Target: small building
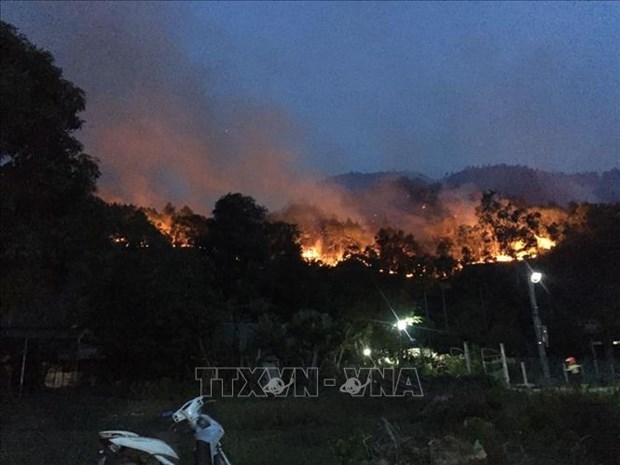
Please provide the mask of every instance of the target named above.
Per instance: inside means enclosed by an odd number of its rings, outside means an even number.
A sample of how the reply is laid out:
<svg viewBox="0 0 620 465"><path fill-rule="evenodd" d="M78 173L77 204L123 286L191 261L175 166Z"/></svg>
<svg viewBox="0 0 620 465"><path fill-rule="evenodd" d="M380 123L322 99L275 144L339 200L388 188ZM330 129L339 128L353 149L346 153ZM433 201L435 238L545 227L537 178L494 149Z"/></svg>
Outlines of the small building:
<svg viewBox="0 0 620 465"><path fill-rule="evenodd" d="M89 333L72 328L14 327L0 328L0 379L0 390L22 394L25 390L29 391L44 388L59 388L75 386L86 380L92 382L95 378L101 356L95 347L85 342Z"/></svg>

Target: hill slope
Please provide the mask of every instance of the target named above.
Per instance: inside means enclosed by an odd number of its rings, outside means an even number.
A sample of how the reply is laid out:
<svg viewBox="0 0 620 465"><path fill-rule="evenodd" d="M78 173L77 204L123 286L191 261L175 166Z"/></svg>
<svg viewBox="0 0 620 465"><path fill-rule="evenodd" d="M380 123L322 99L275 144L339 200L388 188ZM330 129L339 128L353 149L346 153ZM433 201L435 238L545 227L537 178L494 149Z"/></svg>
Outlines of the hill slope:
<svg viewBox="0 0 620 465"><path fill-rule="evenodd" d="M620 169L616 168L600 173L581 173L571 174L542 171L523 166L501 165L469 167L436 181L416 172L388 172L366 173L351 172L326 178L324 182L329 185L334 185L351 193L370 192L404 182L420 187L441 184L445 187L454 188L468 186L478 190L495 190L505 196L522 198L529 203L542 205L551 203L561 205L565 205L571 202L609 203L620 202Z"/></svg>

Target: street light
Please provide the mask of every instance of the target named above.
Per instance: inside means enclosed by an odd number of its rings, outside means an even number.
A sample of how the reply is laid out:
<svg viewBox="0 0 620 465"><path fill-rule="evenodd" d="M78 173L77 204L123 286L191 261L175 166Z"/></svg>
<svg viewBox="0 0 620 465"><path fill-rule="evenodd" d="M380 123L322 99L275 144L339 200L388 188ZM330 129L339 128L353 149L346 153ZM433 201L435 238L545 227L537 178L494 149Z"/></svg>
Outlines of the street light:
<svg viewBox="0 0 620 465"><path fill-rule="evenodd" d="M545 384L549 385L551 381L548 361L546 351L546 331L543 326L540 318L538 306L535 293L535 284L540 283L542 279L542 273L530 269L531 271L528 283L528 287L530 302L532 313L532 318L534 326L539 357Z"/></svg>
<svg viewBox="0 0 620 465"><path fill-rule="evenodd" d="M407 330L408 327L420 322L421 320L420 316L415 316L403 318L399 318L397 314L392 310L396 319L396 323L394 323L394 327L398 329L399 359L402 349L402 340L403 332L411 343L416 340L412 337Z"/></svg>
<svg viewBox="0 0 620 465"><path fill-rule="evenodd" d="M414 317L399 318L397 319L395 324L393 325L400 331L406 331L407 327L408 327L421 322L421 318L417 316L412 316Z"/></svg>
<svg viewBox="0 0 620 465"><path fill-rule="evenodd" d="M375 360L372 358L371 353L372 355L372 351L369 347L365 347L362 352L364 356L368 358L371 362L374 368L376 365Z"/></svg>

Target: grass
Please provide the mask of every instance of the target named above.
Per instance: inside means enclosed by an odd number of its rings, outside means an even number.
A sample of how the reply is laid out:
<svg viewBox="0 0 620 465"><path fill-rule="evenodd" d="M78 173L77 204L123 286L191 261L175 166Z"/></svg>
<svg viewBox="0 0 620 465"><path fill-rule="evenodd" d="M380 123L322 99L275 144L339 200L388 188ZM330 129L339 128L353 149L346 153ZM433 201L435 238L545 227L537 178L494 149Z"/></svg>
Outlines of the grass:
<svg viewBox="0 0 620 465"><path fill-rule="evenodd" d="M470 441L480 439L489 453L488 464L507 464L503 454L507 444L524 449L535 465L618 465L620 438L620 406L618 394L580 393L523 393L504 390L484 383L444 380L431 384L424 399L355 399L339 393L329 393L313 399L244 399L222 400L208 406L209 413L221 421L227 431L222 444L235 465L259 465L275 463L303 465L338 465L346 462L334 450L337 439L347 447L363 449L358 431L378 440L384 432L379 421L384 416L423 449L430 439L452 434ZM14 465L41 465L94 464L99 446L97 432L106 429L126 429L166 440L180 453L182 464L191 464L192 435L188 432L169 430L170 421L161 417L162 412L175 409L195 393L174 394L174 390L150 399L132 397L77 390L40 393L2 401L0 463ZM431 463L426 458L415 463Z"/></svg>

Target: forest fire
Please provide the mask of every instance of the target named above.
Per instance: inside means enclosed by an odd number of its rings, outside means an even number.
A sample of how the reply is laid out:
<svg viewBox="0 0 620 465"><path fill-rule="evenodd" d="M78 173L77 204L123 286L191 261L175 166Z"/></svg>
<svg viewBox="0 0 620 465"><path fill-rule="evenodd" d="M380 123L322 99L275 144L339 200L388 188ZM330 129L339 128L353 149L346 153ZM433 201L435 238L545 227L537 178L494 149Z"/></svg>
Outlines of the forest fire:
<svg viewBox="0 0 620 465"><path fill-rule="evenodd" d="M299 205L284 212L284 220L297 224L302 232L301 244L305 260L332 266L353 255L366 259L399 254L393 248L400 249L401 257L390 257L393 263L400 262L395 267L412 279L417 273L410 269L416 263L427 261L443 256L452 259L456 268L469 263L506 262L539 256L550 250L562 240L564 228L570 224L577 224L582 214L576 211L571 219L567 211L556 207L545 207L537 208L514 204L492 193L479 195L479 204L462 202L458 203L424 204L424 217L402 211L381 223L377 221L354 222L349 219L343 221L322 213L312 206L305 210ZM407 229L400 227L394 230L392 224L408 225ZM381 239L381 231L392 231ZM389 266L383 266L387 271L396 271ZM402 266L403 260L411 263Z"/></svg>
<svg viewBox="0 0 620 465"><path fill-rule="evenodd" d="M517 241L510 245L515 252L514 256L499 254L495 256L493 261L500 262L511 262L517 260L522 260L526 258L534 258L552 249L558 243L547 237L536 236L536 246L534 247L527 248L525 243L522 241Z"/></svg>
<svg viewBox="0 0 620 465"><path fill-rule="evenodd" d="M314 246L306 248L302 246L302 258L309 262L319 261L323 262L327 259L322 255L318 246Z"/></svg>
<svg viewBox="0 0 620 465"><path fill-rule="evenodd" d="M578 226L584 216L579 206L571 211L555 206L530 206L522 200L505 198L492 191L483 192L466 186L460 187L424 184L417 180L399 177L353 191L343 190L336 193L338 201L332 203L346 207L341 210L314 205L294 204L274 214L275 219L296 225L301 233L299 242L306 260L332 267L347 258L354 256L368 264L380 262L387 257L391 264L384 264L385 269L399 269L398 274L420 275L423 264L414 271L413 266L444 257L444 262L454 261L454 269L473 263L506 262L539 256L550 250L563 239L565 229L569 226ZM392 231L379 241L381 230ZM399 246L402 252L400 258L395 251Z"/></svg>
<svg viewBox="0 0 620 465"><path fill-rule="evenodd" d="M554 241L548 237L544 237L536 236L538 250L549 250L556 246L557 245L556 241Z"/></svg>
<svg viewBox="0 0 620 465"><path fill-rule="evenodd" d="M504 248L498 240L485 241L482 235L477 237L470 233L464 241L462 237L443 237L438 239L462 246L460 250L451 250L449 254L463 264L470 263L507 262L535 257L545 253L557 245L557 241L546 236L534 235L535 244L528 244L523 240L516 240ZM326 266L335 266L349 256L354 255L366 256L378 253L375 242L375 238L371 241L365 231L361 229L358 235L365 240L354 239L351 235L341 234L335 227L327 231L323 230L318 238L307 231L301 231L302 237L300 243L302 250L302 257L305 261L319 263ZM192 232L179 226L171 215L160 214L150 208L145 213L149 221L169 240L173 247L194 247ZM405 277L414 278L414 273L408 272ZM113 242L118 243L123 240L115 237ZM463 252L466 248L470 253ZM506 249L512 252L506 254ZM390 270L391 275L396 273Z"/></svg>
<svg viewBox="0 0 620 465"><path fill-rule="evenodd" d="M316 240L313 245L305 246L302 242L301 246L302 250L302 258L308 262L316 262L328 266L335 266L344 259L345 254L345 250L341 250L337 248L333 248L330 250L325 248L322 240ZM342 241L343 238L336 239L332 238L336 242Z"/></svg>
<svg viewBox="0 0 620 465"><path fill-rule="evenodd" d="M535 234L536 244L528 247L524 241L520 240L514 242L510 244L510 248L515 252L511 255L504 254L499 252L490 256L490 259L477 261L474 263L497 262L505 262L520 261L529 258L534 258L547 252L557 245L557 242L548 237L542 237ZM495 244L490 248L497 251L499 248L499 244Z"/></svg>
<svg viewBox="0 0 620 465"><path fill-rule="evenodd" d="M348 217L344 219L311 205L295 204L269 215L268 221L281 221L295 225L299 233L298 240L302 257L307 262L332 267L351 257L389 274L398 274L410 279L422 276L446 276L468 264L517 261L542 255L557 245L562 240L566 226L579 226L579 218L583 217L584 209L577 209L571 213L558 207L531 207L502 198L492 192L476 194L475 200L458 198L453 192L451 196L438 196L435 202L424 201L422 210L407 207L392 211L382 217L361 212L355 221ZM208 219L185 207L178 210L168 204L161 213L153 209L141 209L149 221L175 247L197 247L208 230Z"/></svg>
<svg viewBox="0 0 620 465"><path fill-rule="evenodd" d="M511 244L511 248L515 251L514 255L508 255L497 252L486 259L480 259L472 261L471 263L506 262L519 261L528 258L534 258L547 252L557 245L557 242L547 237L536 236L537 246L526 248L524 241L517 241ZM312 246L302 246L302 257L309 262L318 262L327 266L335 266L346 258L347 253L343 252L339 254L322 253L321 241ZM372 247L372 244L363 245L359 243L358 248L363 251L366 247ZM406 278L412 278L416 275L412 273L406 273ZM499 246L495 243L490 249L499 250ZM367 251L361 253L367 255ZM339 240L332 238L336 242Z"/></svg>
<svg viewBox="0 0 620 465"><path fill-rule="evenodd" d="M197 246L196 239L204 234L206 230L206 218L200 215L195 214L189 207L185 206L177 211L171 204L167 204L161 213L151 208L143 208L142 211L148 220L162 235L168 239L173 247L193 247Z"/></svg>

